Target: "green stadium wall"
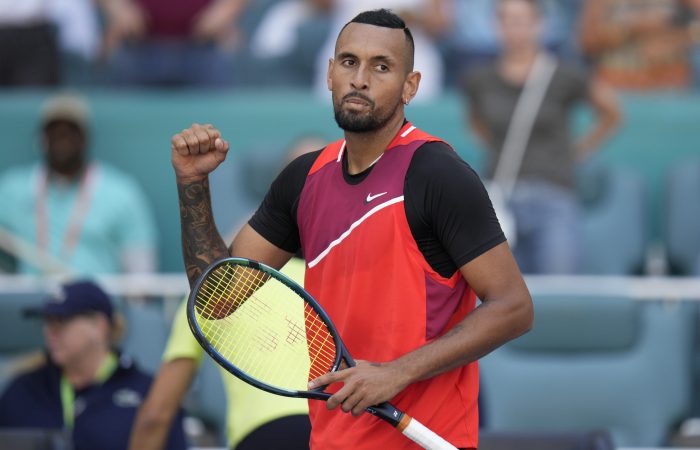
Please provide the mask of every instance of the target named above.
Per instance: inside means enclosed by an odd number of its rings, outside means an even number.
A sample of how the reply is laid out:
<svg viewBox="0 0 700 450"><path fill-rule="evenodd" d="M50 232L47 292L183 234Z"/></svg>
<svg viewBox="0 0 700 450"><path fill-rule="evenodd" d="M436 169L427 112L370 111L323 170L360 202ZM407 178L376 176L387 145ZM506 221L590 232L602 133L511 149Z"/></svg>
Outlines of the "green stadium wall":
<svg viewBox="0 0 700 450"><path fill-rule="evenodd" d="M161 269L168 272L182 271L177 198L169 155L170 136L195 122L211 123L219 128L232 145L232 154L226 164L234 164L244 153L265 145L282 151L287 143L304 134L319 134L330 140L341 136L333 120L330 103L303 92L273 91L248 92L192 91L130 91L92 91L85 93L93 109L92 155L129 173L141 183L150 199L159 230ZM634 171L644 177L650 193L649 218L653 240L662 236L665 176L670 167L686 158L700 157L700 94L656 94L623 96L624 121L618 133L593 157L604 165ZM0 95L0 171L15 164L29 163L39 157L38 116L42 103L50 93L43 91L4 91ZM413 104L407 108L407 117L423 130L449 141L460 155L478 170L483 166L483 152L466 128L465 108L459 95L450 94L431 104ZM575 129L581 129L591 120L587 111L583 110L575 118Z"/></svg>

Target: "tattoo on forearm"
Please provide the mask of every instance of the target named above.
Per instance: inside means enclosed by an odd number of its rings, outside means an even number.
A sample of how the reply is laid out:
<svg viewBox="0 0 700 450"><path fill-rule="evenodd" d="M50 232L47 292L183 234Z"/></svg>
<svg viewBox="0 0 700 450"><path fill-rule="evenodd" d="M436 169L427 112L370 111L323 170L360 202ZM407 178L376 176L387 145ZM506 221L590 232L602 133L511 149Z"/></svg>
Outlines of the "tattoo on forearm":
<svg viewBox="0 0 700 450"><path fill-rule="evenodd" d="M228 251L214 223L211 206L208 179L186 183L178 183L178 190L181 222L182 246L186 272L191 287L199 275L214 261L220 258L228 256Z"/></svg>

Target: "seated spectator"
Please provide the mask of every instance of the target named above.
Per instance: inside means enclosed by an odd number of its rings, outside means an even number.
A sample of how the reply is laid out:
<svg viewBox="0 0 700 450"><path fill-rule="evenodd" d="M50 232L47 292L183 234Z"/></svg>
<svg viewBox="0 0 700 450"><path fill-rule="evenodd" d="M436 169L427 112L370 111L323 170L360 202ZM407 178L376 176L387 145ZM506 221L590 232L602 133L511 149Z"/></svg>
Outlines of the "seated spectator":
<svg viewBox="0 0 700 450"><path fill-rule="evenodd" d="M326 16L332 9L333 4L332 0L285 0L274 4L265 15L255 30L250 41L251 53L255 56L262 58L278 57L287 54L295 47L297 38L296 34L300 25L307 21L319 16Z"/></svg>
<svg viewBox="0 0 700 450"><path fill-rule="evenodd" d="M21 273L43 273L60 271L84 274L149 272L156 269L155 225L144 194L133 179L108 165L91 159L88 152L90 116L86 102L81 97L65 94L50 99L43 107L40 128L43 161L31 166L10 169L0 176L0 196L4 204L0 211L0 231L9 232L24 251L17 251L17 271Z"/></svg>
<svg viewBox="0 0 700 450"><path fill-rule="evenodd" d="M689 37L688 27L683 18L682 0L639 1L635 0L588 0L584 2L580 32L582 50L595 64L598 77L615 87L627 90L650 90L688 87L691 82L691 66L688 53Z"/></svg>
<svg viewBox="0 0 700 450"><path fill-rule="evenodd" d="M686 0L686 2L689 14L689 31L691 43L691 55L694 78L694 84L696 88L700 88L700 0Z"/></svg>
<svg viewBox="0 0 700 450"><path fill-rule="evenodd" d="M98 0L106 18L105 51L109 61L110 76L115 83L123 85L208 86L221 86L229 84L232 79L232 54L239 42L236 26L237 20L245 8L246 0L180 0L175 2L167 0Z"/></svg>
<svg viewBox="0 0 700 450"><path fill-rule="evenodd" d="M88 281L80 281L66 284L40 308L27 312L44 318L44 332L47 350L46 361L38 368L12 380L0 398L0 427L21 428L67 429L71 432L75 450L125 450L136 411L145 396L152 379L139 370L128 357L116 353L110 345L118 333L120 326L109 298L96 284ZM180 414L167 432L167 448L173 450L187 448Z"/></svg>
<svg viewBox="0 0 700 450"><path fill-rule="evenodd" d="M303 134L287 143L282 158L279 151L280 147L263 144L259 146L255 145L249 148L239 156L237 160L229 160L229 166L222 166L223 170L214 171L210 176L211 196L215 221L220 230L226 230L230 241L240 229L250 218L262 201L269 188L270 184L281 170L294 159L308 152L320 150L327 144L328 140L318 133ZM236 197L235 206L231 201L232 192Z"/></svg>
<svg viewBox="0 0 700 450"><path fill-rule="evenodd" d="M55 30L50 18L49 8L52 0L0 0L0 86L43 86L56 85L59 81L59 66L58 45Z"/></svg>
<svg viewBox="0 0 700 450"><path fill-rule="evenodd" d="M61 85L86 85L96 81L95 67L100 49L101 37L101 32L99 24L98 12L93 0L50 0L48 10L51 21L55 24L59 50Z"/></svg>
<svg viewBox="0 0 700 450"><path fill-rule="evenodd" d="M329 31L333 0L283 0L273 4L265 14L251 35L249 49L251 60L247 71L251 74L247 76L246 83L254 85L277 85L310 87L313 79L315 58L326 39Z"/></svg>

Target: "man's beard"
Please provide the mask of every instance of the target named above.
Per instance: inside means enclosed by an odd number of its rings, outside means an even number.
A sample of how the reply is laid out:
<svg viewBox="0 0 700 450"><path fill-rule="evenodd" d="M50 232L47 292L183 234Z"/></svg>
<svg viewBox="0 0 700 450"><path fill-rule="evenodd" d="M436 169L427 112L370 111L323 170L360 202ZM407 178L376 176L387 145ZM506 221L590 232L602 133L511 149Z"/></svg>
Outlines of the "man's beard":
<svg viewBox="0 0 700 450"><path fill-rule="evenodd" d="M51 150L47 156L47 163L50 169L62 175L69 176L75 175L81 170L85 162L85 156L82 151L74 151L67 153L51 152Z"/></svg>
<svg viewBox="0 0 700 450"><path fill-rule="evenodd" d="M334 117L336 122L340 128L347 132L362 133L371 132L382 128L387 124L398 106L398 102L391 114L384 116L380 116L374 111L375 103L363 95L349 94L343 98L339 105L334 104ZM350 112L343 110L342 105L345 99L355 97L360 98L366 101L370 104L370 114L362 114L354 112Z"/></svg>

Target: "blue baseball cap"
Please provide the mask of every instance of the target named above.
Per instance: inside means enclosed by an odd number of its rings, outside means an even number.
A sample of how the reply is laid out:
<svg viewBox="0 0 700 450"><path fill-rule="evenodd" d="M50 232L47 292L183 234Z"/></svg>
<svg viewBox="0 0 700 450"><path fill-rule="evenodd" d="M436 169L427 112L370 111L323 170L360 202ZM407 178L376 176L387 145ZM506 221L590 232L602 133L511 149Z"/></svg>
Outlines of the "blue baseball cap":
<svg viewBox="0 0 700 450"><path fill-rule="evenodd" d="M43 305L37 308L29 309L24 312L30 316L53 317L70 317L86 313L103 313L111 322L113 315L113 307L109 297L98 285L91 281L77 281L62 285L57 291L50 294Z"/></svg>

